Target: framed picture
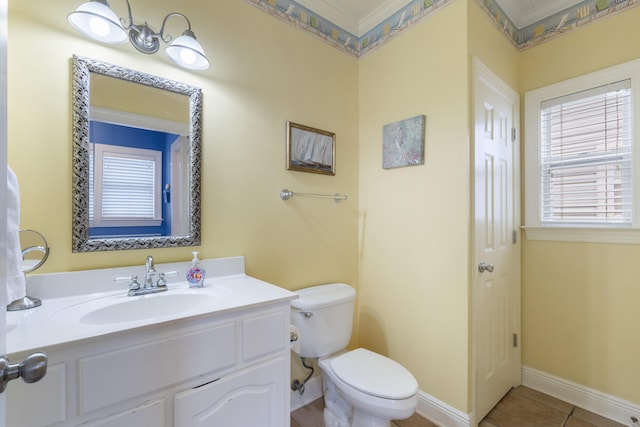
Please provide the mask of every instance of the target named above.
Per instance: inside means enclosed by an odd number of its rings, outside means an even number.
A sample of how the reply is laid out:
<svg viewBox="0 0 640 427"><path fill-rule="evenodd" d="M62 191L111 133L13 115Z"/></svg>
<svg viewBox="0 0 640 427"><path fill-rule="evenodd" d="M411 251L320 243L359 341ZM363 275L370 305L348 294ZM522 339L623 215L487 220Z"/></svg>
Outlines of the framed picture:
<svg viewBox="0 0 640 427"><path fill-rule="evenodd" d="M383 128L383 168L386 169L407 166L424 164L424 145L426 116L421 115L386 125Z"/></svg>
<svg viewBox="0 0 640 427"><path fill-rule="evenodd" d="M330 132L291 122L287 122L287 170L299 171L329 175L335 175L335 133Z"/></svg>

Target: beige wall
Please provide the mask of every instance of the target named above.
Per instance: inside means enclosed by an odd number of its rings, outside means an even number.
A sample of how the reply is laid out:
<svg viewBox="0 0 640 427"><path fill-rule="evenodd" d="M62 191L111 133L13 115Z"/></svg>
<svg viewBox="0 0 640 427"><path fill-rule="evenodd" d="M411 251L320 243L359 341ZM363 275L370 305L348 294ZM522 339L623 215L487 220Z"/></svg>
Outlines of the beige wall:
<svg viewBox="0 0 640 427"><path fill-rule="evenodd" d="M183 2L178 9L190 18L192 27L211 60L213 66L205 72L189 72L172 66L161 51L154 55L142 55L129 45L106 46L84 38L68 25L65 17L82 2L71 0L56 2L38 0L29 2L11 1L9 13L9 165L16 171L22 188L22 226L40 230L52 245L51 256L41 271L58 271L140 264L149 253L159 262L191 259L191 248L75 254L71 252L71 55L78 54L198 86L203 89L204 119L203 129L202 238L201 256L206 258L245 255L249 273L290 289L323 282L342 281L357 285L358 158L357 60L270 16L243 1ZM337 174L333 177L285 170L285 140L287 119L337 133ZM136 0L133 14L156 25L176 6L159 7L153 0ZM341 205L329 200L295 198L285 202L278 197L282 187L301 192L345 193L350 199ZM180 18L169 19L169 30L178 35L183 30ZM126 14L124 2L111 5L122 16Z"/></svg>
<svg viewBox="0 0 640 427"><path fill-rule="evenodd" d="M635 338L640 335L637 303L640 299L640 277L639 273L640 247L633 245L541 242L524 240L523 245L522 319L523 325L523 365L537 369L619 397L640 405L640 368L639 364L640 342ZM640 58L640 45L628 41L640 39L640 7L597 22L566 34L554 40L519 53L520 79L522 92L635 59Z"/></svg>
<svg viewBox="0 0 640 427"><path fill-rule="evenodd" d="M485 13L479 6L476 1L468 1L468 51L470 56L476 57L511 88L517 92L519 84L518 52L514 45L500 32L496 28ZM469 75L470 79L474 78L471 69Z"/></svg>
<svg viewBox="0 0 640 427"><path fill-rule="evenodd" d="M418 378L420 389L463 411L468 411L468 305L469 197L469 158L467 52L466 1L458 1L442 9L380 49L360 59L360 276L360 344L390 356L406 366ZM382 129L384 125L420 114L426 115L425 165L384 170L382 166Z"/></svg>

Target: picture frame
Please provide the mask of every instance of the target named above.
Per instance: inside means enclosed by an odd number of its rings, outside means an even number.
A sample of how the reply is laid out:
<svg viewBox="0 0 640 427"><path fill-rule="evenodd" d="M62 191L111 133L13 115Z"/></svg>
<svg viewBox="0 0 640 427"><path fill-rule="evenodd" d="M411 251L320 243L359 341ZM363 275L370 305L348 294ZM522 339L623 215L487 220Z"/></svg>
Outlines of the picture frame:
<svg viewBox="0 0 640 427"><path fill-rule="evenodd" d="M287 158L286 162L287 170L297 171L329 175L335 175L336 153L336 134L332 132L322 130L300 124L287 121L287 145L286 150Z"/></svg>
<svg viewBox="0 0 640 427"><path fill-rule="evenodd" d="M388 169L409 166L422 165L424 162L426 115L420 115L389 124L383 126L383 168Z"/></svg>

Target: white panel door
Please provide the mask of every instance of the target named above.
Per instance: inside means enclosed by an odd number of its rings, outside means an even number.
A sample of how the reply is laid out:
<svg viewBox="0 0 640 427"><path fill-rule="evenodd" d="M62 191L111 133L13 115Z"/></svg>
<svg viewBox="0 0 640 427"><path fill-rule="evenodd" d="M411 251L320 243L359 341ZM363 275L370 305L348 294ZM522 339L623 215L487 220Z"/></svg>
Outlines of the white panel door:
<svg viewBox="0 0 640 427"><path fill-rule="evenodd" d="M476 415L479 422L510 389L519 382L518 372L520 367L519 352L514 345L514 333L518 332L519 325L516 319L519 315L519 264L520 250L517 241L519 237L518 194L518 150L514 132L519 102L516 94L476 60L474 64L475 86L475 247L474 259L476 271L473 286L473 310L475 346Z"/></svg>

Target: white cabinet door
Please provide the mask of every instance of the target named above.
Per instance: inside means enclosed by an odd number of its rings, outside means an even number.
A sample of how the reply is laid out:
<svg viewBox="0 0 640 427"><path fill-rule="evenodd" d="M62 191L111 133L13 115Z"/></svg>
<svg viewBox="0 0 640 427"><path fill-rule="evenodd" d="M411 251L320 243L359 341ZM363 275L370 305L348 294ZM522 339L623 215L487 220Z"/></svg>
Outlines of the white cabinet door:
<svg viewBox="0 0 640 427"><path fill-rule="evenodd" d="M99 420L90 422L81 426L89 427L161 427L166 425L165 418L165 408L164 399L160 399L148 403L137 408Z"/></svg>
<svg viewBox="0 0 640 427"><path fill-rule="evenodd" d="M246 427L278 427L289 426L290 420L284 399L289 397L285 382L289 368L286 364L286 357L281 357L265 363L259 364L222 378L214 382L179 393L175 399L175 427L216 427L223 426Z"/></svg>
<svg viewBox="0 0 640 427"><path fill-rule="evenodd" d="M20 381L14 381L8 386L6 391L7 399L6 423L7 427L17 426L24 427L39 427L64 424L67 420L66 367L65 362L60 362L50 359L46 375L40 382L29 384Z"/></svg>

